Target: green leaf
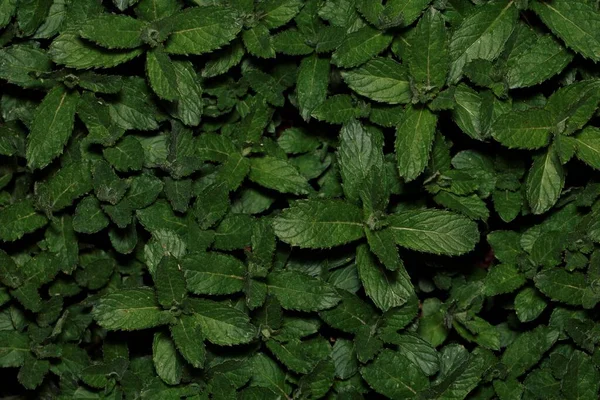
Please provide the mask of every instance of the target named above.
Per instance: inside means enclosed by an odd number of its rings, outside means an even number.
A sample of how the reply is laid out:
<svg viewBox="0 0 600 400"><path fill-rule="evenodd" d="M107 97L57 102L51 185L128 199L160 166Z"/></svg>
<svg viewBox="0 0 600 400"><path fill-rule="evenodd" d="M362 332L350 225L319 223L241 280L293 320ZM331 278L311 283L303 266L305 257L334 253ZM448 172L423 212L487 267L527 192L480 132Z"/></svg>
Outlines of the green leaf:
<svg viewBox="0 0 600 400"><path fill-rule="evenodd" d="M256 353L250 361L251 369L253 371L250 385L266 388L278 396L283 396L285 399L292 388L286 383L286 374L276 362L263 353Z"/></svg>
<svg viewBox="0 0 600 400"><path fill-rule="evenodd" d="M545 24L571 48L585 57L596 61L600 61L600 17L590 3L584 0L575 0L571 1L563 0L557 0L550 3L546 2L534 2L531 6Z"/></svg>
<svg viewBox="0 0 600 400"><path fill-rule="evenodd" d="M398 167L400 175L407 182L416 179L424 170L428 163L435 135L435 131L437 123L437 115L431 112L426 108L420 108L409 106L405 110L402 123L397 127L395 145L398 162Z"/></svg>
<svg viewBox="0 0 600 400"><path fill-rule="evenodd" d="M383 343L377 334L376 325L365 325L358 328L355 338L355 348L358 360L362 363L366 363L372 360L383 348Z"/></svg>
<svg viewBox="0 0 600 400"><path fill-rule="evenodd" d="M59 170L45 181L39 183L35 189L36 201L39 208L49 213L61 210L73 204L75 200L92 190L92 177L89 170L90 168L87 163L75 162Z"/></svg>
<svg viewBox="0 0 600 400"><path fill-rule="evenodd" d="M168 323L171 317L169 313L161 310L155 297L154 291L149 288L133 288L129 289L122 289L116 290L99 299L92 312L93 316L100 326L108 330L134 330L147 329Z"/></svg>
<svg viewBox="0 0 600 400"><path fill-rule="evenodd" d="M256 10L262 23L270 29L277 28L284 25L294 17L298 13L302 6L302 1L298 0L266 0L257 5Z"/></svg>
<svg viewBox="0 0 600 400"><path fill-rule="evenodd" d="M410 74L414 80L421 92L426 93L436 90L440 90L444 86L449 68L449 62L447 42L447 35L443 18L441 13L432 8L425 12L409 39L409 45L406 57L408 62L409 70Z"/></svg>
<svg viewBox="0 0 600 400"><path fill-rule="evenodd" d="M333 124L340 124L349 123L354 118L362 117L368 109L362 110L356 105L355 105L351 96L341 94L343 95L336 95L328 97L320 106L315 109L312 115L316 119Z"/></svg>
<svg viewBox="0 0 600 400"><path fill-rule="evenodd" d="M555 268L551 268L542 271L536 275L534 279L536 287L545 295L554 301L562 302L571 305L578 305L587 308L593 307L600 299L595 296L582 273L576 272L570 273L563 269Z"/></svg>
<svg viewBox="0 0 600 400"><path fill-rule="evenodd" d="M551 147L542 154L535 156L533 164L526 179L526 195L533 214L542 214L549 210L557 201L562 191L565 180L565 173L556 151L553 147Z"/></svg>
<svg viewBox="0 0 600 400"><path fill-rule="evenodd" d="M134 209L141 209L150 205L155 201L163 189L163 182L155 176L145 173L132 177L130 186L126 196L126 198L130 204Z"/></svg>
<svg viewBox="0 0 600 400"><path fill-rule="evenodd" d="M192 195L192 179L174 180L170 178L165 178L164 192L174 211L181 212L186 212Z"/></svg>
<svg viewBox="0 0 600 400"><path fill-rule="evenodd" d="M106 14L93 19L87 20L79 32L83 38L90 40L103 47L110 49L131 49L140 46L143 42L141 36L145 23L129 16L117 14Z"/></svg>
<svg viewBox="0 0 600 400"><path fill-rule="evenodd" d="M275 49L273 46L272 38L266 26L260 24L248 30L244 30L242 34L242 39L248 52L253 55L260 58L275 58Z"/></svg>
<svg viewBox="0 0 600 400"><path fill-rule="evenodd" d="M192 63L185 61L175 61L173 64L175 72L176 81L177 99L176 103L171 111L172 115L180 120L187 126L197 126L200 122L204 107L204 102L202 98L202 89L198 75L193 67Z"/></svg>
<svg viewBox="0 0 600 400"><path fill-rule="evenodd" d="M250 166L249 179L260 185L283 193L304 194L308 194L311 188L307 181L292 164L285 160L268 156L266 157L254 158L250 159Z"/></svg>
<svg viewBox="0 0 600 400"><path fill-rule="evenodd" d="M117 171L126 172L131 170L136 171L142 169L144 158L144 152L141 144L139 140L133 136L127 136L121 140L113 147L104 149L103 153L104 157Z"/></svg>
<svg viewBox="0 0 600 400"><path fill-rule="evenodd" d="M356 360L356 355L351 340L340 339L335 342L332 349L331 357L335 367L336 376L342 379L347 379L353 376L358 370L358 364Z"/></svg>
<svg viewBox="0 0 600 400"><path fill-rule="evenodd" d="M536 149L547 146L549 142L551 132L553 128L553 123L551 114L547 111L542 109L531 109L519 112L511 112L501 115L494 123L491 128L491 134L496 140L508 148L529 149Z"/></svg>
<svg viewBox="0 0 600 400"><path fill-rule="evenodd" d="M221 295L239 292L243 290L246 271L246 267L237 259L229 255L213 252L207 252L203 253L194 253L187 256L182 260L180 264L185 276L188 290L196 294Z"/></svg>
<svg viewBox="0 0 600 400"><path fill-rule="evenodd" d="M247 343L251 342L257 334L256 329L253 325L249 323L249 318L245 313L227 305L209 300L199 299L190 299L190 304L193 311L191 315L199 325L207 340L214 344L222 346L228 346Z"/></svg>
<svg viewBox="0 0 600 400"><path fill-rule="evenodd" d="M163 258L175 257L177 259L183 258L186 254L187 249L186 244L175 231L168 229L159 229L161 228L152 231L152 237L144 247L144 260L151 274L155 277L155 273ZM178 280L174 277L172 278Z"/></svg>
<svg viewBox="0 0 600 400"><path fill-rule="evenodd" d="M576 136L575 136L577 151L577 157L590 166L596 169L600 169L600 129L592 127L587 127Z"/></svg>
<svg viewBox="0 0 600 400"><path fill-rule="evenodd" d="M521 322L529 322L535 320L543 312L547 305L545 300L541 294L534 288L526 287L519 292L515 298L514 302L515 310L517 316Z"/></svg>
<svg viewBox="0 0 600 400"><path fill-rule="evenodd" d="M306 121L308 121L313 112L324 102L327 94L327 89L329 81L329 60L315 55L304 58L300 64L297 81L296 92L301 116Z"/></svg>
<svg viewBox="0 0 600 400"><path fill-rule="evenodd" d="M429 344L418 336L413 334L387 334L382 337L382 341L398 346L398 351L407 358L426 375L429 376L435 375L439 369L439 356L437 351Z"/></svg>
<svg viewBox="0 0 600 400"><path fill-rule="evenodd" d="M308 45L306 37L298 30L291 28L280 32L272 37L273 47L276 52L288 55L306 55L310 54L314 51L313 48Z"/></svg>
<svg viewBox="0 0 600 400"><path fill-rule="evenodd" d="M516 267L510 264L500 264L490 268L485 281L485 294L488 296L494 296L513 292L525 283L526 281L525 277L520 273Z"/></svg>
<svg viewBox="0 0 600 400"><path fill-rule="evenodd" d="M73 227L76 232L91 234L98 232L107 227L110 222L100 207L100 203L96 197L92 196L87 196L78 203L73 220Z"/></svg>
<svg viewBox="0 0 600 400"><path fill-rule="evenodd" d="M147 52L146 63L146 72L150 85L158 96L166 100L174 100L178 99L179 95L177 88L177 77L175 68L168 55L163 52L160 48L156 48L151 51Z"/></svg>
<svg viewBox="0 0 600 400"><path fill-rule="evenodd" d="M535 43L525 51L520 54L509 69L507 73L507 82L510 89L528 87L539 84L555 75L559 73L571 62L573 55L566 50L552 35L540 35Z"/></svg>
<svg viewBox="0 0 600 400"><path fill-rule="evenodd" d="M48 93L36 110L28 137L26 155L28 166L33 169L40 169L46 167L49 163L63 152L63 149L70 137L73 129L74 119L79 96L77 92L69 92L61 87L57 87Z"/></svg>
<svg viewBox="0 0 600 400"><path fill-rule="evenodd" d="M456 344L445 346L440 355L440 374L431 390L424 393L427 398L443 400L460 399L464 398L477 386L481 379L483 373L489 369L494 359L487 353L480 351L481 348L476 349L470 354L463 346Z"/></svg>
<svg viewBox="0 0 600 400"><path fill-rule="evenodd" d="M514 192L507 190L496 190L493 194L493 201L495 210L504 222L511 222L520 214L523 204L523 196L521 192Z"/></svg>
<svg viewBox="0 0 600 400"><path fill-rule="evenodd" d="M370 250L376 255L379 260L388 270L393 271L403 267L403 263L399 256L397 247L395 243L394 237L390 230L385 229L377 231L366 230L366 235Z"/></svg>
<svg viewBox="0 0 600 400"><path fill-rule="evenodd" d="M30 340L27 335L13 330L14 331L0 331L0 364L3 368L10 367L17 367L22 366L25 360L26 356L28 356L30 352Z"/></svg>
<svg viewBox="0 0 600 400"><path fill-rule="evenodd" d="M187 316L185 315L178 318L176 322L170 326L171 335L174 343L182 356L195 368L202 368L205 362L206 352L203 340L204 338L200 325L196 319L192 316Z"/></svg>
<svg viewBox="0 0 600 400"><path fill-rule="evenodd" d="M43 381L45 376L50 368L50 362L46 360L39 360L31 357L27 357L17 376L18 381L27 389L32 390L36 389Z"/></svg>
<svg viewBox="0 0 600 400"><path fill-rule="evenodd" d="M202 77L208 78L224 74L232 68L240 63L245 53L244 47L238 41L234 41L231 45L213 54L213 58L206 63L202 72ZM276 42L273 44L276 46Z"/></svg>
<svg viewBox="0 0 600 400"><path fill-rule="evenodd" d="M109 104L110 117L117 125L123 129L130 130L152 130L157 129L158 125L155 117L156 110L154 105L151 100L151 93L144 80L139 77L132 77L124 80L122 90L117 100Z"/></svg>
<svg viewBox="0 0 600 400"><path fill-rule="evenodd" d="M374 390L383 395L393 399L415 398L421 391L428 387L428 381L426 377L419 369L415 368L407 358L399 352L395 352L390 350L384 350L373 363L366 366L361 369L361 375Z"/></svg>
<svg viewBox="0 0 600 400"><path fill-rule="evenodd" d="M181 4L174 0L162 0L158 1L154 0L140 0L135 9L136 15L141 19L148 21L154 21L173 15L181 8Z"/></svg>
<svg viewBox="0 0 600 400"><path fill-rule="evenodd" d="M325 282L301 273L292 271L281 271L277 272L271 272L268 277L267 284L268 289L277 299L284 309L303 311L318 311L327 309L335 306L340 300L335 289Z"/></svg>
<svg viewBox="0 0 600 400"><path fill-rule="evenodd" d="M585 399L595 399L598 395L600 388L600 375L590 356L578 350L575 350L569 360L567 366L567 372L561 384L561 390L566 400Z"/></svg>
<svg viewBox="0 0 600 400"><path fill-rule="evenodd" d="M76 267L78 261L79 247L77 237L73 228L72 219L70 215L62 215L61 217L55 218L45 232L46 243L50 252L54 253L59 261L62 265L62 270L69 273Z"/></svg>
<svg viewBox="0 0 600 400"><path fill-rule="evenodd" d="M275 218L273 222L275 233L280 240L293 246L304 248L327 248L347 243L362 238L364 234L362 220L362 211L354 205L337 200L309 200L307 201L298 201Z"/></svg>
<svg viewBox="0 0 600 400"><path fill-rule="evenodd" d="M446 339L448 335L448 328L445 321L445 314L441 309L442 304L437 298L429 298L424 301L422 305L422 313L419 324L418 331L419 335L433 346L436 347L440 346Z"/></svg>
<svg viewBox="0 0 600 400"><path fill-rule="evenodd" d="M517 378L526 372L538 362L543 356L545 352L549 350L558 338L558 332L542 325L530 331L520 334L506 349L502 357L502 363L506 366L509 377Z"/></svg>
<svg viewBox="0 0 600 400"><path fill-rule="evenodd" d="M46 217L39 213L33 208L33 204L31 200L20 201L11 205L7 206L0 210L0 240L7 242L11 242L19 239L26 234L31 233L46 225L47 221Z"/></svg>
<svg viewBox="0 0 600 400"><path fill-rule="evenodd" d="M341 44L335 51L332 56L332 63L339 67L346 68L350 68L358 66L368 61L373 57L380 53L388 47L392 40L392 36L381 31L365 26L345 36L344 40Z"/></svg>
<svg viewBox="0 0 600 400"><path fill-rule="evenodd" d="M51 71L51 63L48 54L38 48L22 45L14 45L0 50L0 78L4 79L9 82L26 88L40 86L41 82L35 75L40 75Z"/></svg>
<svg viewBox="0 0 600 400"><path fill-rule="evenodd" d="M372 318L375 312L374 308L362 300L357 296L340 289L337 293L341 298L341 302L336 306L328 310L322 311L319 314L323 321L332 327L348 333L357 333L360 328L364 326L368 326L368 323Z"/></svg>
<svg viewBox="0 0 600 400"><path fill-rule="evenodd" d="M171 33L166 43L165 49L168 53L177 54L201 54L213 51L225 45L235 38L240 31L242 26L233 10L226 8L210 6L206 7L191 7L169 17L169 22L175 29Z"/></svg>
<svg viewBox="0 0 600 400"><path fill-rule="evenodd" d="M366 294L378 308L385 312L394 307L398 307L404 305L414 294L414 290L409 276L402 266L392 272L387 270L378 264L366 245L362 245L357 248L356 261L358 272Z"/></svg>
<svg viewBox="0 0 600 400"><path fill-rule="evenodd" d="M99 161L94 164L92 170L93 185L96 196L99 200L110 203L114 205L118 203L124 196L129 186L125 180L120 179L109 164L103 161Z"/></svg>
<svg viewBox="0 0 600 400"><path fill-rule="evenodd" d="M138 56L142 53L142 49L109 51L84 41L75 34L71 32L65 32L54 39L49 49L49 54L54 62L67 67L79 69L100 68L110 68L128 61Z"/></svg>
<svg viewBox="0 0 600 400"><path fill-rule="evenodd" d="M187 296L186 283L183 274L180 269L180 265L174 257L163 257L163 258L157 267L154 276L154 280L157 293L157 299L160 305L166 309L176 305L181 305Z"/></svg>
<svg viewBox="0 0 600 400"><path fill-rule="evenodd" d="M11 20L16 10L17 6L17 2L14 0L2 0L0 3L0 28L4 28Z"/></svg>
<svg viewBox="0 0 600 400"><path fill-rule="evenodd" d="M460 196L450 192L440 191L434 198L435 202L451 210L456 211L472 219L476 220L478 219L487 220L489 216L489 211L485 202L475 194L468 196Z"/></svg>
<svg viewBox="0 0 600 400"><path fill-rule="evenodd" d="M365 129L359 122L353 120L342 127L340 138L340 144L338 150L338 159L340 166L340 172L344 183L343 188L347 198L353 201L357 201L360 197L360 192L367 180L370 172L376 168L382 168L384 162L381 147L383 138L374 131Z"/></svg>
<svg viewBox="0 0 600 400"><path fill-rule="evenodd" d="M376 101L391 104L402 104L409 103L412 96L409 79L403 66L390 58L382 58L376 57L360 67L352 70L342 72L342 77L350 89L363 96Z"/></svg>
<svg viewBox="0 0 600 400"><path fill-rule="evenodd" d="M34 34L35 32L43 22L47 15L52 4L52 1L48 0L32 0L28 1L25 1L19 4L16 10L17 14L17 19L18 25L24 36L28 36Z"/></svg>
<svg viewBox="0 0 600 400"><path fill-rule="evenodd" d="M391 215L388 219L389 227L393 234L398 245L414 250L436 254L453 255L458 255L466 253L472 250L479 239L479 234L476 224L465 217L450 212L430 209L431 210L421 210L405 211Z"/></svg>
<svg viewBox="0 0 600 400"><path fill-rule="evenodd" d="M580 129L590 120L597 108L600 101L600 80L594 79L589 79L578 82L562 87L552 94L548 100L545 109L551 112L554 118L555 130L566 135L570 135Z"/></svg>
<svg viewBox="0 0 600 400"><path fill-rule="evenodd" d="M449 44L450 68L448 79L449 83L456 83L461 76L464 66L474 59L482 59L492 61L501 53L507 40L515 27L518 11L511 0L500 0L487 3L475 12L468 16L454 32Z"/></svg>
<svg viewBox="0 0 600 400"><path fill-rule="evenodd" d="M158 376L166 383L172 385L179 384L182 378L183 364L181 359L177 352L175 345L169 336L161 331L154 334L153 347L153 358L155 370Z"/></svg>
<svg viewBox="0 0 600 400"><path fill-rule="evenodd" d="M0 282L5 285L11 288L16 288L21 285L24 277L12 258L8 254L2 250L0 250Z"/></svg>

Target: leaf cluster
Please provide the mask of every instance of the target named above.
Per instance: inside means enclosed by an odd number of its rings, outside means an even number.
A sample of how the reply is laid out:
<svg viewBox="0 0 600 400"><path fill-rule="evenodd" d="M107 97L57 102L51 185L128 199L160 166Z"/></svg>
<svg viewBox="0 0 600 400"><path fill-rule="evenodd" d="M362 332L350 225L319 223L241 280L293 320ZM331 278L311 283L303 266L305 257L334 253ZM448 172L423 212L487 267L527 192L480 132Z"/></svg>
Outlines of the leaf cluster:
<svg viewBox="0 0 600 400"><path fill-rule="evenodd" d="M163 399L220 400L281 399L596 400L600 394L600 182L596 179L600 164L600 71L600 10L593 0L21 0L0 0L0 366L4 374L0 397L23 396L45 399Z"/></svg>

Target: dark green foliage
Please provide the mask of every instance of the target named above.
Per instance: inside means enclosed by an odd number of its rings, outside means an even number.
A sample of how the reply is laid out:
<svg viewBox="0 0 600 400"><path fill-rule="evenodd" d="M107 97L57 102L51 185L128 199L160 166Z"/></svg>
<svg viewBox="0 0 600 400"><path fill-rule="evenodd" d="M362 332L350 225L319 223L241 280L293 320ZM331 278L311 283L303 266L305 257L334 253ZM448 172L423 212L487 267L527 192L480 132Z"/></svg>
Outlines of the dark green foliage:
<svg viewBox="0 0 600 400"><path fill-rule="evenodd" d="M597 400L600 395L600 185L596 179L600 164L600 11L593 0L0 0L0 398L254 400L284 399Z"/></svg>

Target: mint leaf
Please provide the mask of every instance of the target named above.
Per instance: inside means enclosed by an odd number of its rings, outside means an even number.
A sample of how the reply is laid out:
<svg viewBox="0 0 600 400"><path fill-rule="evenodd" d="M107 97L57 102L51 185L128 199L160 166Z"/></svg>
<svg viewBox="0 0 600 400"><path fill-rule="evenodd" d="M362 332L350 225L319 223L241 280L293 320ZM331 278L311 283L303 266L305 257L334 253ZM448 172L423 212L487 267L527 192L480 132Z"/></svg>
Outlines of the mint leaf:
<svg viewBox="0 0 600 400"><path fill-rule="evenodd" d="M415 210L413 211L406 211L391 215L388 219L389 227L398 245L414 250L436 254L457 255L463 254L472 250L478 240L479 233L476 224L466 218L450 212L435 210Z"/></svg>
<svg viewBox="0 0 600 400"><path fill-rule="evenodd" d="M289 271L282 271L280 272L273 272L269 274L267 282L268 289L279 301L284 309L307 311L318 311L330 308L336 305L340 300L335 290L327 284L316 279L300 273Z"/></svg>
<svg viewBox="0 0 600 400"><path fill-rule="evenodd" d="M167 323L170 319L170 315L166 312L161 310L156 300L153 289L148 288L130 288L117 290L102 297L95 306L92 313L98 324L108 330L132 330L147 329Z"/></svg>
<svg viewBox="0 0 600 400"><path fill-rule="evenodd" d="M193 312L191 315L200 327L207 340L217 345L224 346L229 346L239 344L248 343L253 340L256 334L256 329L253 325L249 323L249 318L245 313L232 307L209 300L198 299L194 299L189 301Z"/></svg>
<svg viewBox="0 0 600 400"><path fill-rule="evenodd" d="M408 103L411 99L410 84L405 68L400 64L389 58L374 58L359 68L342 72L343 79L352 90L361 95L373 100L390 104Z"/></svg>
<svg viewBox="0 0 600 400"><path fill-rule="evenodd" d="M297 202L274 219L273 226L275 233L279 239L291 245L306 248L326 248L343 244L359 239L364 236L361 211L356 206L336 200L311 200Z"/></svg>
<svg viewBox="0 0 600 400"><path fill-rule="evenodd" d="M111 49L128 49L137 47L142 45L142 31L145 25L144 23L126 15L111 14L107 14L87 21L79 32L83 38L90 40L103 47Z"/></svg>
<svg viewBox="0 0 600 400"><path fill-rule="evenodd" d="M390 350L384 350L373 363L361 369L361 375L367 382L371 386L379 393L392 398L409 398L412 396L417 396L423 389L427 388L428 384L426 376L420 371L412 366L409 360L399 352L395 352Z"/></svg>
<svg viewBox="0 0 600 400"><path fill-rule="evenodd" d="M304 58L299 67L297 84L296 89L300 109L300 113L305 120L309 119L315 109L317 109L325 100L327 93L327 89L329 81L329 60L313 55L314 56Z"/></svg>
<svg viewBox="0 0 600 400"><path fill-rule="evenodd" d="M551 208L557 201L561 193L564 183L565 177L563 167L554 148L551 147L543 153L535 157L534 162L527 177L526 186L526 193L529 204L534 214L542 214Z"/></svg>
<svg viewBox="0 0 600 400"><path fill-rule="evenodd" d="M410 106L405 109L402 123L397 128L395 145L398 159L398 167L400 175L407 181L415 180L423 171L429 162L430 153L433 143L437 121L436 114L432 113L426 108L418 108Z"/></svg>
<svg viewBox="0 0 600 400"><path fill-rule="evenodd" d="M76 108L79 97L77 93L67 91L61 87L57 87L46 96L36 110L27 142L26 156L29 168L38 169L46 167L50 162L62 153L64 148L72 133Z"/></svg>
<svg viewBox="0 0 600 400"><path fill-rule="evenodd" d="M174 28L170 34L166 44L165 49L168 53L179 54L201 54L213 51L229 43L241 31L241 25L236 19L236 15L232 10L225 8L213 6L206 7L192 7L168 17L168 21Z"/></svg>
<svg viewBox="0 0 600 400"><path fill-rule="evenodd" d="M518 12L512 1L503 0L489 3L479 8L477 12L470 14L453 33L449 46L449 54L451 62L448 79L449 83L456 83L462 74L464 66L474 59L494 60L501 52L515 26Z"/></svg>
<svg viewBox="0 0 600 400"><path fill-rule="evenodd" d="M582 55L595 61L600 60L600 37L597 29L600 25L600 19L591 6L585 1L581 0L569 1L562 0L551 3L543 2L533 2L532 8L552 31L564 41L566 45Z"/></svg>
<svg viewBox="0 0 600 400"><path fill-rule="evenodd" d="M46 225L47 219L35 210L31 201L23 201L7 206L0 210L0 239L6 242L18 240L26 234L34 231Z"/></svg>

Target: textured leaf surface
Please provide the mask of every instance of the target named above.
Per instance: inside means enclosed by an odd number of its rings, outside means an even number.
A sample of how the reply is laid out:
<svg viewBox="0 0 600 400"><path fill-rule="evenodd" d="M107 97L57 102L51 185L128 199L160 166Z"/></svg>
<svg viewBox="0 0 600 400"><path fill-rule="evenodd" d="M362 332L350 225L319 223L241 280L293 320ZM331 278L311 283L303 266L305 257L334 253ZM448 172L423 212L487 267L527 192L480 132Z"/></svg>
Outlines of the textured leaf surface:
<svg viewBox="0 0 600 400"><path fill-rule="evenodd" d="M249 319L246 314L232 307L209 300L195 299L190 302L193 312L192 316L198 323L207 340L215 344L223 346L227 346L251 342L256 334L256 329L253 325L249 323Z"/></svg>
<svg viewBox="0 0 600 400"><path fill-rule="evenodd" d="M426 108L416 108L408 106L405 110L402 123L397 128L395 145L398 161L398 167L400 175L407 181L413 180L419 176L428 164L430 153L433 143L437 121L436 114L432 113Z"/></svg>
<svg viewBox="0 0 600 400"><path fill-rule="evenodd" d="M471 251L478 240L479 234L476 224L464 217L449 212L436 210L414 210L391 215L388 220L389 228L392 232L398 245L419 251L437 254L458 255Z"/></svg>
<svg viewBox="0 0 600 400"><path fill-rule="evenodd" d="M292 310L307 311L318 311L330 308L336 305L340 299L334 288L326 283L319 280L297 272L289 271L282 271L280 272L272 272L268 277L267 285L269 292L273 294L279 301L283 308Z"/></svg>
<svg viewBox="0 0 600 400"><path fill-rule="evenodd" d="M169 21L175 28L170 35L165 48L167 52L175 54L201 54L213 51L225 45L231 41L241 29L241 25L236 19L236 15L232 10L219 7L199 7L188 9L172 16Z"/></svg>
<svg viewBox="0 0 600 400"><path fill-rule="evenodd" d="M567 46L581 54L585 57L596 61L600 60L600 16L589 3L583 0L565 1L567 0L558 0L550 3L546 2L535 2L532 6L533 10L537 13L545 24L564 41Z"/></svg>
<svg viewBox="0 0 600 400"><path fill-rule="evenodd" d="M28 138L27 145L27 155L28 166L33 169L43 168L63 152L64 147L71 135L73 128L75 113L79 97L77 93L68 92L58 86L57 88L48 93L36 110L35 115Z"/></svg>
<svg viewBox="0 0 600 400"><path fill-rule="evenodd" d="M273 227L277 236L283 241L291 245L306 248L326 248L343 244L359 239L364 235L362 220L362 214L358 208L350 204L333 200L300 201L287 209L273 221Z"/></svg>
<svg viewBox="0 0 600 400"><path fill-rule="evenodd" d="M464 20L460 26L453 34L449 44L450 68L448 79L452 83L458 81L466 64L473 59L480 59L493 60L499 55L513 30L518 12L512 0L499 0L490 2Z"/></svg>
<svg viewBox="0 0 600 400"><path fill-rule="evenodd" d="M550 148L542 154L536 157L527 177L527 198L530 206L534 214L542 214L552 207L558 199L561 193L565 180L564 170L556 152L553 148Z"/></svg>
<svg viewBox="0 0 600 400"><path fill-rule="evenodd" d="M352 90L361 95L373 100L391 104L407 103L411 100L410 83L405 68L400 64L388 58L375 58L360 67L351 71L342 72L342 76L344 80Z"/></svg>
<svg viewBox="0 0 600 400"><path fill-rule="evenodd" d="M161 310L155 297L153 290L146 288L138 288L134 289L123 289L112 292L100 299L92 312L99 325L109 330L137 330L150 328L167 323L169 320L169 315L165 312Z"/></svg>

